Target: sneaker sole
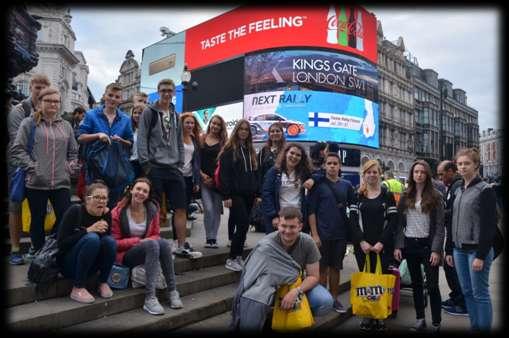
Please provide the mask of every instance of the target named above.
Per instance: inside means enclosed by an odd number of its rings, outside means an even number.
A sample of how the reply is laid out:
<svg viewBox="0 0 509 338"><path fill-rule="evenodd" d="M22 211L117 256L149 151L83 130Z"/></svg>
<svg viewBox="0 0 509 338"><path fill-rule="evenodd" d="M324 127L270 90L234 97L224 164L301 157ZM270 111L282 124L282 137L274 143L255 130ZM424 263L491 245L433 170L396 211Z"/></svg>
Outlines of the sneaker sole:
<svg viewBox="0 0 509 338"><path fill-rule="evenodd" d="M183 304L182 306L178 305L180 306L170 305L170 308L173 309L182 309L183 308Z"/></svg>
<svg viewBox="0 0 509 338"><path fill-rule="evenodd" d="M455 316L468 316L468 312L466 313L455 313L444 310L444 312L450 315Z"/></svg>
<svg viewBox="0 0 509 338"><path fill-rule="evenodd" d="M231 271L237 272L241 272L242 270L243 269L239 270L238 270L232 267L225 265L225 268Z"/></svg>
<svg viewBox="0 0 509 338"><path fill-rule="evenodd" d="M338 313L343 314L347 313L347 310L343 310L335 309L333 310Z"/></svg>
<svg viewBox="0 0 509 338"><path fill-rule="evenodd" d="M151 311L145 306L143 306L143 310L150 314L155 315L164 315L164 312L155 312Z"/></svg>
<svg viewBox="0 0 509 338"><path fill-rule="evenodd" d="M90 304L96 301L95 300L95 299L90 300L86 301L84 300L80 300L76 298L75 298L72 296L70 296L71 299L77 302L84 304Z"/></svg>

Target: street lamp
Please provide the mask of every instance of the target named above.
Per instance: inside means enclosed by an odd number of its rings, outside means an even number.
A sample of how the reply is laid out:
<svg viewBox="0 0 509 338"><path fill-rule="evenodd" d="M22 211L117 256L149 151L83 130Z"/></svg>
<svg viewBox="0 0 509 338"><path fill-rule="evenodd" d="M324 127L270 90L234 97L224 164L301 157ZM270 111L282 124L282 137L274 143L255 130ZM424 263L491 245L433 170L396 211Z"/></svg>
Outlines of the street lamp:
<svg viewBox="0 0 509 338"><path fill-rule="evenodd" d="M190 71L188 70L188 66L184 64L184 69L181 75L182 96L183 103L183 107L184 111L187 111L187 101L184 95L184 92L188 90L189 86L190 81L191 83L191 89L196 90L198 86L198 82L196 81L191 82L191 80L192 76Z"/></svg>

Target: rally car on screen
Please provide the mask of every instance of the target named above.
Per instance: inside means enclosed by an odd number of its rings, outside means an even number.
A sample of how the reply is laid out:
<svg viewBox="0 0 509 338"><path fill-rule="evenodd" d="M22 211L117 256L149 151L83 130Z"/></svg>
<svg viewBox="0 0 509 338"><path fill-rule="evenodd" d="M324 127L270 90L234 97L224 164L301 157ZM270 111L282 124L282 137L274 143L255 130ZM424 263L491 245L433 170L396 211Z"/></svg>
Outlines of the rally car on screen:
<svg viewBox="0 0 509 338"><path fill-rule="evenodd" d="M252 136L253 141L261 141L265 140L268 134L268 132L263 129L258 123L254 122L250 122L250 125Z"/></svg>
<svg viewBox="0 0 509 338"><path fill-rule="evenodd" d="M261 114L255 115L249 118L250 122L256 122L264 130L268 132L269 128L273 123L278 122L283 125L284 130L288 136L296 136L304 132L305 128L303 123L299 121L289 120L282 116L277 114L271 113L265 113Z"/></svg>

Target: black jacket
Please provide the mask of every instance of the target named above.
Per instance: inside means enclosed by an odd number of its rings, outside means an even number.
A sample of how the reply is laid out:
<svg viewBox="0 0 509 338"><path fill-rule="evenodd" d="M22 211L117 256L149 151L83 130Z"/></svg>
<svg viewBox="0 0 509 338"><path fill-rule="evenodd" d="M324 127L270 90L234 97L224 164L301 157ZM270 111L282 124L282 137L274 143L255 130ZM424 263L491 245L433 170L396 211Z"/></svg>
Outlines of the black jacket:
<svg viewBox="0 0 509 338"><path fill-rule="evenodd" d="M220 160L220 177L221 185L220 190L223 196L223 200L229 199L234 195L241 195L246 196L253 195L257 197L259 196L259 177L257 169L255 169L251 163L251 154L245 147L240 147L236 156L235 162L233 158L233 149L226 150L221 156Z"/></svg>

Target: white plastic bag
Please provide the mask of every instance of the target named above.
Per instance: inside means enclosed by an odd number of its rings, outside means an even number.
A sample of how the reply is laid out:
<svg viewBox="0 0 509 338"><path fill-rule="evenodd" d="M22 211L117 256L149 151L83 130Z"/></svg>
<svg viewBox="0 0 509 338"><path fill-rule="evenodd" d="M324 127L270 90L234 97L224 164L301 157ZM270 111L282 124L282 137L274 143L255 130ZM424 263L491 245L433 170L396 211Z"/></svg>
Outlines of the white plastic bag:
<svg viewBox="0 0 509 338"><path fill-rule="evenodd" d="M146 283L146 274L145 270L144 265L138 265L131 269L131 278L132 288L136 288L144 286ZM160 263L158 263L158 273L156 279L156 289L166 289L167 287L166 281L161 268Z"/></svg>

